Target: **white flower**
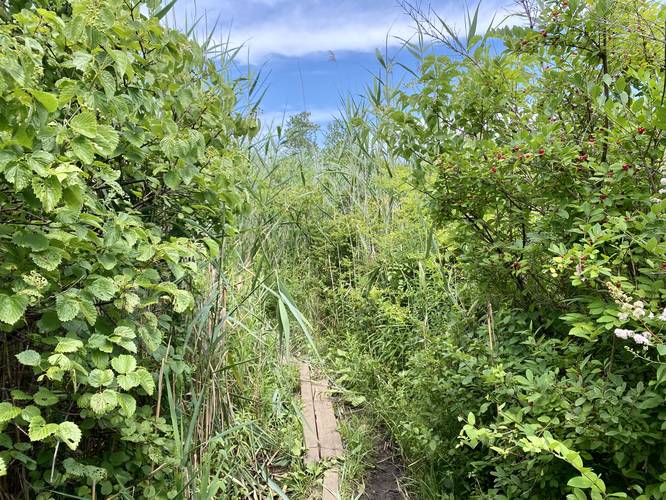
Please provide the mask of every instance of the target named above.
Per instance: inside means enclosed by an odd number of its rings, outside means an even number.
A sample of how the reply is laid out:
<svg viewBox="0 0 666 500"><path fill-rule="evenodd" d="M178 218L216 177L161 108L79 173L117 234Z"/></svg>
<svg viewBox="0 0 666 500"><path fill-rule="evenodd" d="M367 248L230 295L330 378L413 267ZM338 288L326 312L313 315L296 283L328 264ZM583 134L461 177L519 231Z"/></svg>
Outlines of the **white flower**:
<svg viewBox="0 0 666 500"><path fill-rule="evenodd" d="M664 178L661 178L660 183L661 185L665 185L666 187L666 177L662 177Z"/></svg>
<svg viewBox="0 0 666 500"><path fill-rule="evenodd" d="M626 339L634 336L634 332L632 330L617 328L613 331L617 337L622 339Z"/></svg>
<svg viewBox="0 0 666 500"><path fill-rule="evenodd" d="M649 319L651 320L655 318L655 314L652 312L650 312L648 316Z"/></svg>
<svg viewBox="0 0 666 500"><path fill-rule="evenodd" d="M666 309L665 307L661 314L659 319L662 321L666 321Z"/></svg>
<svg viewBox="0 0 666 500"><path fill-rule="evenodd" d="M624 312L620 312L622 313L619 313L618 318L622 321L626 321L628 318L628 313Z"/></svg>
<svg viewBox="0 0 666 500"><path fill-rule="evenodd" d="M642 345L650 345L650 341L648 337L645 335L647 332L642 333L644 334L634 334L633 339L637 344Z"/></svg>

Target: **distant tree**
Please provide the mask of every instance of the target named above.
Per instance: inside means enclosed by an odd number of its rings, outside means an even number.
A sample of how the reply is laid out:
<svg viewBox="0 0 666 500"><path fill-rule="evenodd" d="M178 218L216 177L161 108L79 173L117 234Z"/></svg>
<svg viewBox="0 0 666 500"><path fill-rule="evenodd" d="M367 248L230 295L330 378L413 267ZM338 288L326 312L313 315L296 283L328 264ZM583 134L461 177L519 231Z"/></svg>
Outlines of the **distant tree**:
<svg viewBox="0 0 666 500"><path fill-rule="evenodd" d="M285 128L285 146L292 152L305 152L317 149L317 144L316 135L321 127L312 121L310 112L304 111L290 117Z"/></svg>

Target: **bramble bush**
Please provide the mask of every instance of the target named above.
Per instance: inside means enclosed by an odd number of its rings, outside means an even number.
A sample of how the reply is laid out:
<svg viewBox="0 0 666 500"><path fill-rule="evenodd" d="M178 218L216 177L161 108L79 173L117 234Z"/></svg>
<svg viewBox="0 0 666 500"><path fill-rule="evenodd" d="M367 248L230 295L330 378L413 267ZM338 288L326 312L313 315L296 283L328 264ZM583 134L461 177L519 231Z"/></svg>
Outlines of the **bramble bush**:
<svg viewBox="0 0 666 500"><path fill-rule="evenodd" d="M178 380L190 377L192 368L184 362L187 315L209 283L208 262L219 257L219 244L232 225L234 214L246 209L247 202L237 181L248 163L238 141L256 132L256 123L237 114L235 90L201 48L180 32L160 25L160 19L166 12L157 1L127 3L75 0L50 2L10 2L0 13L0 348L3 354L0 384L0 491L45 499L54 491L81 496L122 494L137 498L179 496L173 479L180 465L171 419L165 417L160 370Z"/></svg>

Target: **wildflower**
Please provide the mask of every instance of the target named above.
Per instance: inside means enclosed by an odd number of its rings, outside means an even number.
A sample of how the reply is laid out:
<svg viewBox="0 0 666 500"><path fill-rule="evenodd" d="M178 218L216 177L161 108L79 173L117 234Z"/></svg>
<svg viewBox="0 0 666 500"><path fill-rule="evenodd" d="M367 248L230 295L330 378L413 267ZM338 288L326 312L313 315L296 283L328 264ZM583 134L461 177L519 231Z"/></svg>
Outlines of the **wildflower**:
<svg viewBox="0 0 666 500"><path fill-rule="evenodd" d="M649 339L648 332L644 332L643 334L637 334L633 335L633 339L637 344L642 345L646 345L644 346L650 345L650 341Z"/></svg>
<svg viewBox="0 0 666 500"><path fill-rule="evenodd" d="M631 330L627 329L615 328L614 332L617 337L622 339L626 339L634 336L634 332Z"/></svg>
<svg viewBox="0 0 666 500"><path fill-rule="evenodd" d="M661 314L659 319L662 321L666 321L666 309L665 307Z"/></svg>
<svg viewBox="0 0 666 500"><path fill-rule="evenodd" d="M619 313L618 318L622 321L626 321L628 318L628 313L624 312L620 312L622 313Z"/></svg>
<svg viewBox="0 0 666 500"><path fill-rule="evenodd" d="M650 312L648 316L649 319L651 320L655 318L655 314L652 312Z"/></svg>

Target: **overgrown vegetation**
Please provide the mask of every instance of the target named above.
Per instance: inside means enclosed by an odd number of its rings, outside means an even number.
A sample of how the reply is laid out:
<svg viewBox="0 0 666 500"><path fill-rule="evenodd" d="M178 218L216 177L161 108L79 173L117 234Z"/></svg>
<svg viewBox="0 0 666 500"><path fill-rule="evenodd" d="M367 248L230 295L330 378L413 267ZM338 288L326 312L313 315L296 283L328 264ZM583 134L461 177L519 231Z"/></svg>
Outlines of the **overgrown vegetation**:
<svg viewBox="0 0 666 500"><path fill-rule="evenodd" d="M471 12L460 36L437 14L402 4L419 28L408 80L392 85L395 62L380 54L381 73L362 103L348 100L344 116L317 141L318 128L304 112L251 148L258 123L237 104L240 85L225 74L226 47L195 43L159 22L169 9L154 2L114 6L90 0L0 4L0 182L2 368L0 375L0 497L247 498L308 498L320 470L301 466L302 444L291 357L307 358L335 376L348 450L342 469L346 497L362 489L376 434L386 431L405 460L407 489L417 498L663 498L666 494L666 373L665 112L666 8L651 0L559 0L518 3L523 21L481 31L478 12Z"/></svg>

